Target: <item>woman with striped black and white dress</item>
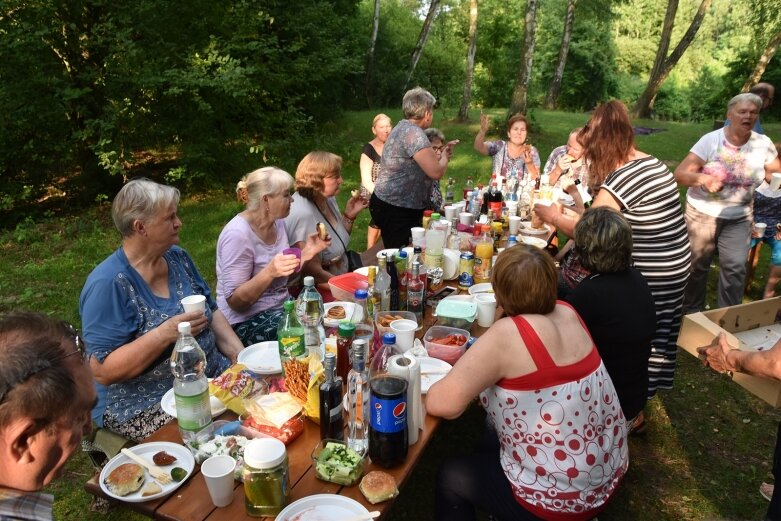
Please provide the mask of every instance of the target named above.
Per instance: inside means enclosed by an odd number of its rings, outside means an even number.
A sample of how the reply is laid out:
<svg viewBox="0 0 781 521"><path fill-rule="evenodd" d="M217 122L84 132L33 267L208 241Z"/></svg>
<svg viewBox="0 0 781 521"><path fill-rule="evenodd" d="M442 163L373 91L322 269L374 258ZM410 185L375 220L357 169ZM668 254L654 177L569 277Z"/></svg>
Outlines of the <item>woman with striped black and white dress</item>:
<svg viewBox="0 0 781 521"><path fill-rule="evenodd" d="M584 156L589 165L589 185L599 189L592 206L608 206L622 212L633 228L633 264L645 277L655 300L656 326L649 363L649 398L655 395L657 389L671 389L675 370L676 342L681 320L683 294L688 277L691 251L677 186L673 175L661 161L634 148L634 132L626 108L620 101L610 101L597 108L579 138L584 146ZM535 205L535 212L566 234L572 236L575 224L579 216L561 213L555 206L549 207Z"/></svg>

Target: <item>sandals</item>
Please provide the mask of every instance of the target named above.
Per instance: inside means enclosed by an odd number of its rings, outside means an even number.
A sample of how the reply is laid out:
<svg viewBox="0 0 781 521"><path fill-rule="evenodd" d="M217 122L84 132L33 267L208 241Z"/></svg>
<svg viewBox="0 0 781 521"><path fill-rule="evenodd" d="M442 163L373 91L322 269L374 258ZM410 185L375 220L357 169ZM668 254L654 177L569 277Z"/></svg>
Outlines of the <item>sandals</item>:
<svg viewBox="0 0 781 521"><path fill-rule="evenodd" d="M760 494L767 500L770 502L774 491L774 484L762 483L759 489Z"/></svg>
<svg viewBox="0 0 781 521"><path fill-rule="evenodd" d="M631 436L642 436L646 434L647 426L644 417L643 411L642 411L630 421L628 435Z"/></svg>

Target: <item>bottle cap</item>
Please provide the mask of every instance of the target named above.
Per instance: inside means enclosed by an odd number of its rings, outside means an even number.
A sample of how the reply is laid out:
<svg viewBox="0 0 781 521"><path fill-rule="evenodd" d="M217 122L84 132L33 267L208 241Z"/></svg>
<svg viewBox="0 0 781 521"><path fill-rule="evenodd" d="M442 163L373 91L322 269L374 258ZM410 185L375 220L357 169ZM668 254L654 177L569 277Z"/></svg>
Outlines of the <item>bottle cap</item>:
<svg viewBox="0 0 781 521"><path fill-rule="evenodd" d="M343 337L353 337L355 333L356 327L353 323L344 321L346 322L340 322L338 326L338 336Z"/></svg>
<svg viewBox="0 0 781 521"><path fill-rule="evenodd" d="M309 287L313 287L314 285L314 280L313 276L305 276L303 280L303 282L304 286Z"/></svg>
<svg viewBox="0 0 781 521"><path fill-rule="evenodd" d="M360 300L361 299L366 299L368 295L368 293L366 289L357 289L354 294L355 298Z"/></svg>
<svg viewBox="0 0 781 521"><path fill-rule="evenodd" d="M403 251L400 251L398 254L399 258L404 259L405 259L408 257L407 252Z"/></svg>
<svg viewBox="0 0 781 521"><path fill-rule="evenodd" d="M284 461L286 455L286 451L284 443L274 438L259 438L251 440L245 447L244 454L244 461L247 466L257 469L266 469L275 467Z"/></svg>
<svg viewBox="0 0 781 521"><path fill-rule="evenodd" d="M335 367L336 359L336 354L332 352L327 352L323 363L325 369L327 370L332 368Z"/></svg>
<svg viewBox="0 0 781 521"><path fill-rule="evenodd" d="M395 344L396 342L396 335L393 333L384 333L383 338L383 344Z"/></svg>
<svg viewBox="0 0 781 521"><path fill-rule="evenodd" d="M436 212L431 214L431 219L434 220L438 220L442 217L441 216L440 214Z"/></svg>
<svg viewBox="0 0 781 521"><path fill-rule="evenodd" d="M428 216L429 217L433 214L433 210L425 210L424 212L424 216Z"/></svg>
<svg viewBox="0 0 781 521"><path fill-rule="evenodd" d="M185 322L180 322L177 327L179 333L190 333L191 331L191 326L190 322L183 321Z"/></svg>
<svg viewBox="0 0 781 521"><path fill-rule="evenodd" d="M295 302L291 300L288 300L283 303L283 307L285 311L291 311L294 309L295 303Z"/></svg>

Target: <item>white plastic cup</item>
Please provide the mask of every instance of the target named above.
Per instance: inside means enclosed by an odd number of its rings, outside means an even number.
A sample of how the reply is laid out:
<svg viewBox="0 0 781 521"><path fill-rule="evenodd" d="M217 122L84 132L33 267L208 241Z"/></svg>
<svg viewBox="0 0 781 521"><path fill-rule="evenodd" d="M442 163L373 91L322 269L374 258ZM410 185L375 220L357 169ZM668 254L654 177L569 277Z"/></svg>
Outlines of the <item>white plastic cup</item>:
<svg viewBox="0 0 781 521"><path fill-rule="evenodd" d="M480 293L475 296L475 301L477 305L477 317L478 325L482 327L489 327L494 323L497 304L495 296L491 294Z"/></svg>
<svg viewBox="0 0 781 521"><path fill-rule="evenodd" d="M517 201L508 201L506 204L508 211L509 217L516 216L518 212L518 205Z"/></svg>
<svg viewBox="0 0 781 521"><path fill-rule="evenodd" d="M422 240L425 236L425 229L422 227L412 227L410 230L413 241L418 240Z"/></svg>
<svg viewBox="0 0 781 521"><path fill-rule="evenodd" d="M470 212L463 212L459 213L459 222L463 225L470 226L474 224L474 215Z"/></svg>
<svg viewBox="0 0 781 521"><path fill-rule="evenodd" d="M521 221L521 217L514 215L510 215L509 220L509 233L512 235L516 235L519 233Z"/></svg>
<svg viewBox="0 0 781 521"><path fill-rule="evenodd" d="M756 222L753 226L754 233L761 238L762 237L764 237L767 225L765 224L767 223Z"/></svg>
<svg viewBox="0 0 781 521"><path fill-rule="evenodd" d="M234 473L236 462L231 456L225 455L210 456L201 466L201 473L204 477L211 499L215 506L220 507L225 507L231 504L234 494Z"/></svg>
<svg viewBox="0 0 781 521"><path fill-rule="evenodd" d="M190 295L181 299L181 303L183 307L185 312L192 312L196 311L205 312L205 307L206 297L203 295Z"/></svg>
<svg viewBox="0 0 781 521"><path fill-rule="evenodd" d="M772 173L772 176L770 184L770 188L775 191L779 190L780 187L781 189L781 172L775 172L777 173Z"/></svg>
<svg viewBox="0 0 781 521"><path fill-rule="evenodd" d="M407 319L399 319L391 322L390 327L392 331L396 336L396 344L400 352L405 352L413 347L414 340L417 327L417 323L415 321Z"/></svg>
<svg viewBox="0 0 781 521"><path fill-rule="evenodd" d="M450 221L451 220L455 218L458 212L458 207L454 205L448 205L444 207L446 219Z"/></svg>

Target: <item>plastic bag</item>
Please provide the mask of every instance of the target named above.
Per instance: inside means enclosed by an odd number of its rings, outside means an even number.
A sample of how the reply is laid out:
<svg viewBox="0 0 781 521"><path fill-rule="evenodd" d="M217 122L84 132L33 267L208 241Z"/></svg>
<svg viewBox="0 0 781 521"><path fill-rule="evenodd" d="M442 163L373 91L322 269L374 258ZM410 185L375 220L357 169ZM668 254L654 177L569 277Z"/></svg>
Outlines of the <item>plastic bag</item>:
<svg viewBox="0 0 781 521"><path fill-rule="evenodd" d="M319 356L313 352L300 359L290 359L283 362L286 383L286 387L289 393L303 404L305 415L319 424L319 388L324 380L324 370Z"/></svg>
<svg viewBox="0 0 781 521"><path fill-rule="evenodd" d="M219 376L213 379L209 384L210 394L220 399L227 408L239 415L246 414L247 411L243 403L244 399L252 395L264 394L268 394L268 385L265 381L255 378L253 374L242 364L235 364L227 369Z"/></svg>

